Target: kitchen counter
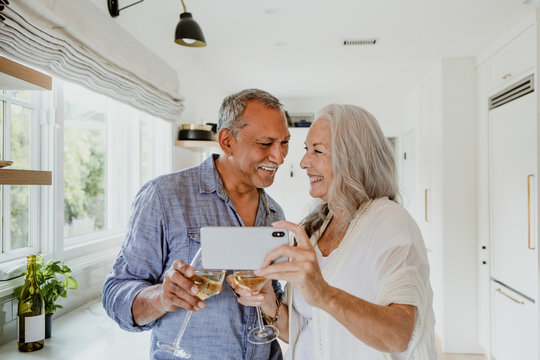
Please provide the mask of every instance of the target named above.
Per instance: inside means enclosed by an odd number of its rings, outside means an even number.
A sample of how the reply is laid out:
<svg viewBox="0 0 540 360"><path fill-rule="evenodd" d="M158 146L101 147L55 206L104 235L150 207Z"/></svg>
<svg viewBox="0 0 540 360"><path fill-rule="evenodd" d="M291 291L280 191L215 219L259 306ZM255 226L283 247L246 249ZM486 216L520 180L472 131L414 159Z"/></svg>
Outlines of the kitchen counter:
<svg viewBox="0 0 540 360"><path fill-rule="evenodd" d="M125 331L119 328L117 324L107 316L101 304L101 299L95 299L60 317L53 319L51 339L45 339L45 347L39 351L28 353L19 352L17 348L17 340L12 341L0 346L0 360L29 360L88 360L127 359L136 360L149 358L150 339L151 331L134 333ZM285 351L288 345L280 341L281 348Z"/></svg>
<svg viewBox="0 0 540 360"><path fill-rule="evenodd" d="M71 360L144 359L149 359L150 331L135 333L125 331L119 328L117 324L106 315L101 303L100 299L96 299L53 320L52 329L52 337L45 340L45 347L37 352L27 353L18 352L16 339L0 346L0 359L7 360L31 359L36 360Z"/></svg>

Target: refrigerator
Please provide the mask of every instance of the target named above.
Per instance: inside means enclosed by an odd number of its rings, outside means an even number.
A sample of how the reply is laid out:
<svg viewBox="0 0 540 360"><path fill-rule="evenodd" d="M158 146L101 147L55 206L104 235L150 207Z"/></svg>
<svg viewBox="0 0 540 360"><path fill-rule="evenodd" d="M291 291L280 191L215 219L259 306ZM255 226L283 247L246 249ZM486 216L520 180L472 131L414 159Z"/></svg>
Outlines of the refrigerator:
<svg viewBox="0 0 540 360"><path fill-rule="evenodd" d="M528 79L530 87L526 93L496 104L489 111L489 126L491 237L490 285L491 291L491 351L492 359L501 360L538 360L537 276L538 272L537 261L537 224L538 220L537 201L537 161L538 157L537 134L537 91L534 91L534 77ZM513 91L524 91L523 83L518 90L506 89L498 95L506 96Z"/></svg>

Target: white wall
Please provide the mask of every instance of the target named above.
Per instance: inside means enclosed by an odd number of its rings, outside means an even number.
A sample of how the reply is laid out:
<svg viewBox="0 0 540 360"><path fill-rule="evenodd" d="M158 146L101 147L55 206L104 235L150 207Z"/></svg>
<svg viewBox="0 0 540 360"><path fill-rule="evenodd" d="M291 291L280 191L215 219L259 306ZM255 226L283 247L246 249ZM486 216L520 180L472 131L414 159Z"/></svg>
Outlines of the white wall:
<svg viewBox="0 0 540 360"><path fill-rule="evenodd" d="M381 127L387 136L396 136L402 133L403 129L403 122L405 118L403 110L406 104L405 93L398 96L374 96L370 98L364 97L360 98L353 94L346 98L335 97L315 98L282 98L280 99L289 113L298 113L311 112L315 113L324 106L332 103L353 104L362 107L374 115L377 119Z"/></svg>
<svg viewBox="0 0 540 360"><path fill-rule="evenodd" d="M442 350L446 352L467 353L479 352L477 325L477 283L476 196L476 170L475 65L473 57L445 59L426 75L425 80L410 95L411 101L415 101L417 110L411 109L407 112L412 117L417 116L417 120L408 119L409 126L416 123L418 147L418 181L416 219L421 229L428 250L431 272L431 283L434 294L434 305L437 335L442 339Z"/></svg>
<svg viewBox="0 0 540 360"><path fill-rule="evenodd" d="M450 352L479 352L477 321L477 278L476 199L476 83L474 58L443 59L443 68L446 73L442 88L443 134L443 186L444 198L443 207L444 221L443 228L445 261L444 265L446 349Z"/></svg>

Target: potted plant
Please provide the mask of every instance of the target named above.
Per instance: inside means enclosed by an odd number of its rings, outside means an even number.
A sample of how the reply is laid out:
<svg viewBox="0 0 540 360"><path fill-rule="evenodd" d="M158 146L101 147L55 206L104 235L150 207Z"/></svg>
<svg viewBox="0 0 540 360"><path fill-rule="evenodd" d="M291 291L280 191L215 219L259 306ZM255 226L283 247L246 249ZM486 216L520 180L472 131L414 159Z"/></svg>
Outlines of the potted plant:
<svg viewBox="0 0 540 360"><path fill-rule="evenodd" d="M71 275L71 269L59 260L49 260L46 265L42 256L37 256L36 267L36 277L44 300L45 310L46 338L50 338L51 332L52 314L58 309L64 307L56 302L59 297L66 298L68 289L78 289L78 282ZM23 285L14 288L14 295L18 300L23 286Z"/></svg>

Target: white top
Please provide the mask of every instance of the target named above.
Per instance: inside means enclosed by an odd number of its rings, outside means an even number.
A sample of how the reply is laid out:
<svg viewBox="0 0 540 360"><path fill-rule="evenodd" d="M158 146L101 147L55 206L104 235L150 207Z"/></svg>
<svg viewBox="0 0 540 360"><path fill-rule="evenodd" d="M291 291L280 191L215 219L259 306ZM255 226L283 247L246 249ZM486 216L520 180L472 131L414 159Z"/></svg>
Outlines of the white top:
<svg viewBox="0 0 540 360"><path fill-rule="evenodd" d="M312 331L313 333L312 320L312 307L306 302L301 294L297 294L293 299L293 306L300 315L305 318L307 322L305 326L298 336L295 347L295 360L311 360L314 358L313 349L314 349ZM332 251L327 257L323 256L318 246L314 246L320 268L322 268L326 264L333 253Z"/></svg>
<svg viewBox="0 0 540 360"><path fill-rule="evenodd" d="M436 359L434 328L434 317L432 307L432 292L429 280L429 265L423 240L417 225L409 214L398 204L385 198L381 198L374 201L363 216L360 210L352 221L342 241L321 268L323 276L328 283L364 300L384 306L394 303L414 305L418 308L414 331L408 349L403 353L382 353L366 345L354 336L340 323L321 309L312 308L312 321L303 316L306 312L301 303L296 301L293 287L287 287L287 301L289 305L290 325L289 331L290 337L289 358L295 360L307 358L319 360L350 359L377 360L381 359L404 360L429 360ZM307 357L300 357L308 343L303 337L311 335L312 350ZM331 218L331 214L323 226L310 240L315 243ZM295 308L300 303L300 309Z"/></svg>

